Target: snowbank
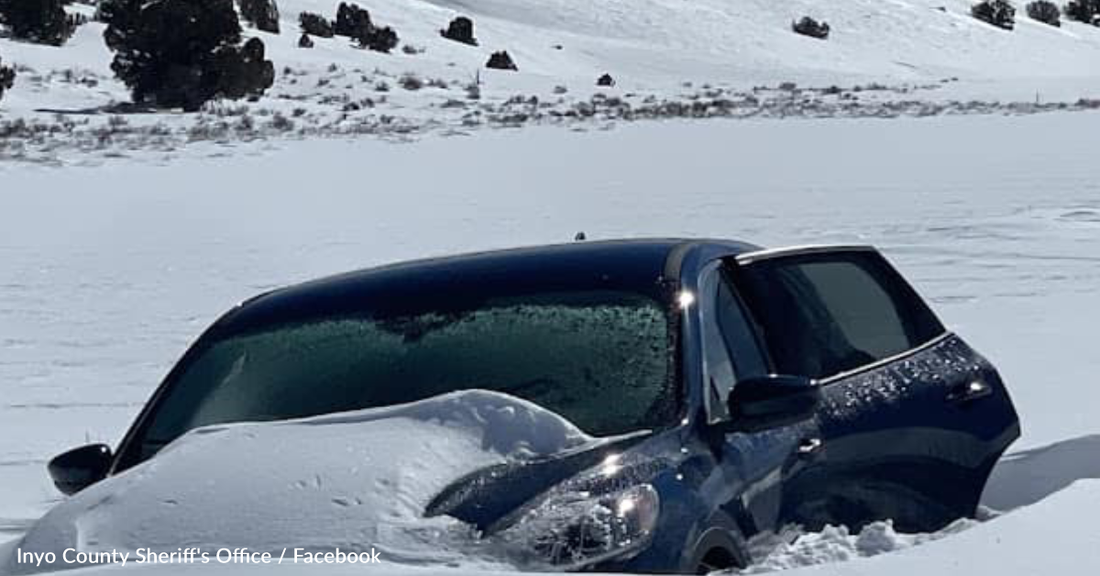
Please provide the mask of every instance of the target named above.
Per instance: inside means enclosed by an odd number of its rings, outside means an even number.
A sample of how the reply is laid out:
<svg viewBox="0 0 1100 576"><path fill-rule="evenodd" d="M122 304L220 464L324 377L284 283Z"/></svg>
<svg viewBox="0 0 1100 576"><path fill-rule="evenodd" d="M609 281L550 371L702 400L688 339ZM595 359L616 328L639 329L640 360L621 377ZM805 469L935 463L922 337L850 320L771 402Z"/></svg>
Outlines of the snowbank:
<svg viewBox="0 0 1100 576"><path fill-rule="evenodd" d="M195 547L213 554L222 547L279 553L284 547L347 552L377 550L389 563L440 564L462 560L467 565L478 561L469 557L472 537L464 525L448 517L422 518L425 504L451 481L483 467L512 459L524 459L573 449L594 441L561 418L537 406L501 393L469 390L392 408L352 412L288 422L215 426L196 430L175 441L149 462L89 488L54 508L26 534L19 546L23 553L59 552L70 547L82 552L175 551L180 547ZM38 571L35 566L8 562L7 573L18 574ZM75 565L57 564L44 569L71 568Z"/></svg>
<svg viewBox="0 0 1100 576"><path fill-rule="evenodd" d="M853 533L844 526L826 526L821 532L800 534L788 541L779 542L777 547L769 551L764 559L740 572L746 574L756 574L816 565L836 563L908 549L953 535L976 525L976 520L962 519L935 533L904 534L896 532L891 521L877 522L864 527L860 532Z"/></svg>
<svg viewBox="0 0 1100 576"><path fill-rule="evenodd" d="M1100 531L1096 524L1095 511L1100 509L1100 480L1083 480L1051 496L1039 505L1018 510L954 535L919 547L838 564L821 564L784 572L784 576L866 576L991 575L1095 576L1100 565ZM834 539L826 554L834 555L847 548L847 538ZM890 546L906 545L894 536L883 534ZM829 540L829 536L820 536L817 541Z"/></svg>

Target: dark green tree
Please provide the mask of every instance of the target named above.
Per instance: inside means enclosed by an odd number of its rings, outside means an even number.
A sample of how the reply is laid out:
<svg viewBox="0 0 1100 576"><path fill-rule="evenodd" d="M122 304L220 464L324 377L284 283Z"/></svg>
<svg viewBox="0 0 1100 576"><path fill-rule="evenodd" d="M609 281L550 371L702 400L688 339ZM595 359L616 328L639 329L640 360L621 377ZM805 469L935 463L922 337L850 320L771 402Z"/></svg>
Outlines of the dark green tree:
<svg viewBox="0 0 1100 576"><path fill-rule="evenodd" d="M486 64L486 68L505 70L517 71L518 67L517 66L507 51L500 51L492 53Z"/></svg>
<svg viewBox="0 0 1100 576"><path fill-rule="evenodd" d="M831 30L829 24L825 22L819 22L808 16L804 16L802 19L792 22L792 30L799 34L823 40L828 38Z"/></svg>
<svg viewBox="0 0 1100 576"><path fill-rule="evenodd" d="M60 46L71 36L76 26L76 22L65 13L63 0L0 0L0 23L8 25L12 38L38 43Z"/></svg>
<svg viewBox="0 0 1100 576"><path fill-rule="evenodd" d="M307 12L303 12L299 14L299 23L301 31L305 34L325 38L332 38L334 35L334 24L319 14Z"/></svg>
<svg viewBox="0 0 1100 576"><path fill-rule="evenodd" d="M275 0L239 0L240 14L242 19L254 27L262 31L278 34L280 32L279 19L279 12Z"/></svg>
<svg viewBox="0 0 1100 576"><path fill-rule="evenodd" d="M368 11L355 4L349 4L342 1L338 7L334 30L335 35L351 37L351 38L358 39L365 37L373 27L372 21Z"/></svg>
<svg viewBox="0 0 1100 576"><path fill-rule="evenodd" d="M10 67L6 67L2 65L2 59L0 59L0 99L2 99L5 91L12 88L16 75L15 70Z"/></svg>
<svg viewBox="0 0 1100 576"><path fill-rule="evenodd" d="M1015 15L1016 9L1006 0L984 0L972 6L972 16L990 24L1006 30L1013 30L1015 23Z"/></svg>
<svg viewBox="0 0 1100 576"><path fill-rule="evenodd" d="M1065 5L1065 13L1067 17L1073 20L1095 25L1100 25L1100 0L1072 0Z"/></svg>
<svg viewBox="0 0 1100 576"><path fill-rule="evenodd" d="M1048 0L1037 0L1026 5L1026 10L1029 17L1034 20L1045 23L1052 26L1060 27L1060 23L1061 12L1059 8L1055 3Z"/></svg>
<svg viewBox="0 0 1100 576"><path fill-rule="evenodd" d="M398 34L390 27L378 27L372 22L369 12L355 4L341 2L338 7L334 29L335 35L349 37L357 41L361 47L381 52L390 52L398 43Z"/></svg>
<svg viewBox="0 0 1100 576"><path fill-rule="evenodd" d="M362 35L356 38L359 42L361 47L381 52L388 53L397 46L399 39L397 34L390 26L380 28L376 27L371 27Z"/></svg>
<svg viewBox="0 0 1100 576"><path fill-rule="evenodd" d="M207 101L220 97L233 99L260 96L274 82L274 65L265 59L263 42L255 38L241 46L241 29L231 0L105 0L101 9L108 26L104 34L107 45L116 53L111 66L116 75L130 88L134 102L169 108L181 107L186 111L196 111Z"/></svg>
<svg viewBox="0 0 1100 576"><path fill-rule="evenodd" d="M458 16L451 21L446 29L440 31L441 35L445 38L470 45L476 46L478 43L474 35L474 26L473 22L470 18L463 16Z"/></svg>

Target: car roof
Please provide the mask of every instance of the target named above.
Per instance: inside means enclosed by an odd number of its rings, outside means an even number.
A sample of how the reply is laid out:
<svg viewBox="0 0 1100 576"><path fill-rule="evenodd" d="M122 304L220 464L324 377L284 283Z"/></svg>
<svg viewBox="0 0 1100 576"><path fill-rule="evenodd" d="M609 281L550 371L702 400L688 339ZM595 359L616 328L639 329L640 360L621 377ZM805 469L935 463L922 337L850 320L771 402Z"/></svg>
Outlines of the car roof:
<svg viewBox="0 0 1100 576"><path fill-rule="evenodd" d="M412 309L424 305L425 299L444 299L459 306L463 300L477 298L479 294L513 293L594 288L629 291L664 300L667 296L668 280L678 280L681 262L693 251L733 256L757 250L757 246L739 241L679 238L643 238L637 239L587 241L506 249L406 261L334 275L271 291L247 301L218 323L234 332L245 331L275 321L292 321L296 318L335 315L376 305L381 301L396 315L403 306Z"/></svg>

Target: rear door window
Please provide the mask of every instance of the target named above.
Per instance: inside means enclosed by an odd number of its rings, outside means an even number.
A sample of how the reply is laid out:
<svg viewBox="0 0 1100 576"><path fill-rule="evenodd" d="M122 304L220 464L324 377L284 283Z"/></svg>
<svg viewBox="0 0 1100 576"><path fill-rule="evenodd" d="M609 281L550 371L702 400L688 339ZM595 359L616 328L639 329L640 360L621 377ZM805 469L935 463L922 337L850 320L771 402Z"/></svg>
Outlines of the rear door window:
<svg viewBox="0 0 1100 576"><path fill-rule="evenodd" d="M736 268L735 273L739 290L757 323L777 371L781 373L824 378L881 360L917 347L943 333L944 328L916 293L878 253L869 249L847 249L751 259Z"/></svg>

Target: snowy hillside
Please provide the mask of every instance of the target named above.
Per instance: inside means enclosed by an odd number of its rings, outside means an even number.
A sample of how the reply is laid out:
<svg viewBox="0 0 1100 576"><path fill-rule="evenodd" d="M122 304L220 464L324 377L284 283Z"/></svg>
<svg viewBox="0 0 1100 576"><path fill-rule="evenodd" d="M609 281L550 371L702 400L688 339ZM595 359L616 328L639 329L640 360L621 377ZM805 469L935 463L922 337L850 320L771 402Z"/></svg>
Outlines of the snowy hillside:
<svg viewBox="0 0 1100 576"><path fill-rule="evenodd" d="M1018 30L1008 33L970 17L970 0L800 0L777 2L766 0L593 0L367 0L362 3L381 23L393 25L405 41L427 49L418 59L443 67L452 63L469 72L483 65L492 50L509 50L519 66L521 75L552 82L592 86L597 76L608 71L629 89L672 86L684 81L741 84L770 84L787 80L814 83L850 83L854 81L933 80L955 76L973 79L1036 78L1095 78L1100 72L1100 29L1071 21L1058 29L1028 19L1021 8ZM473 17L479 49L443 40L437 31L457 14ZM299 12L333 13L333 0L284 0L280 5L285 30L294 30ZM790 22L806 14L829 22L834 34L825 42L791 33ZM303 65L316 62L316 55L286 49L273 53L275 58ZM292 46L297 37L284 31L284 38L269 38L270 46ZM343 48L344 40L327 42L324 48L353 59ZM386 67L383 56L366 55Z"/></svg>
<svg viewBox="0 0 1100 576"><path fill-rule="evenodd" d="M1100 29L1068 20L1059 29L1031 20L1020 6L1017 29L1009 33L970 17L971 0L792 0L781 2L762 0L379 0L363 0L358 3L369 10L375 22L395 27L403 44L425 49L414 57L398 50L390 56L351 48L346 38L320 39L315 51L297 49L299 13L309 11L333 18L338 0L281 0L281 35L258 32L278 66L380 66L397 73L412 68L428 73L454 67L473 74L494 50L509 50L522 74L497 73L501 78L530 76L532 81L593 84L598 75L608 71L629 88L672 86L684 81L749 84L789 80L816 83L905 80L929 81L954 76L969 79L1094 79L1099 73ZM109 52L94 39L103 28L93 22L70 47L40 49L8 41L0 45L1 55L27 66L86 68L105 71ZM472 17L480 46L471 47L442 38L438 32L457 14ZM790 22L806 14L830 23L833 33L825 42L793 34Z"/></svg>
<svg viewBox="0 0 1100 576"><path fill-rule="evenodd" d="M426 132L455 133L486 127L678 117L807 116L811 117L1018 113L1094 107L1100 90L1100 28L1066 20L1059 29L1028 19L1021 7L1015 31L1005 31L970 17L970 0L848 0L844 1L684 0L362 0L376 24L395 27L401 43L390 55L359 49L346 38L314 38L314 49L298 49L298 15L305 10L333 18L337 0L282 0L280 35L245 30L263 39L277 71L275 84L259 102L212 105L202 114L121 114L130 95L108 68L112 55L102 43L103 24L87 23L60 49L0 39L0 57L20 70L15 86L0 103L0 157L51 162L84 161L75 151L109 157L141 150L173 155L188 145L336 135L371 135L403 138ZM457 14L473 17L478 47L443 39L438 32ZM826 41L792 33L791 21L807 14L830 23L832 34ZM506 49L519 67L517 72L484 69L489 54ZM608 72L617 86L597 89L595 79ZM91 8L78 5L74 10L90 14Z"/></svg>

